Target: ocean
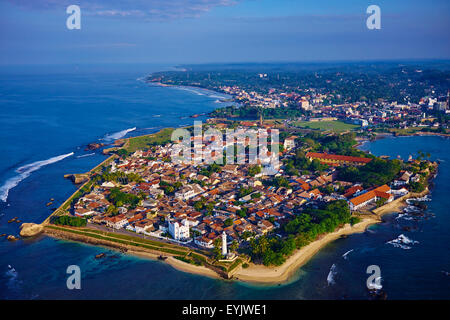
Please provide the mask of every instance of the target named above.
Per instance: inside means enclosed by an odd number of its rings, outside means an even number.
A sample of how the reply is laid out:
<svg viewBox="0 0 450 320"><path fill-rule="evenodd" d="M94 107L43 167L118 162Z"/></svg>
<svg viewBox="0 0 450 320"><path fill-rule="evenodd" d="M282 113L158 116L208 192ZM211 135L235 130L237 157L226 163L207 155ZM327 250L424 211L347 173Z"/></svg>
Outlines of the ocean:
<svg viewBox="0 0 450 320"><path fill-rule="evenodd" d="M450 200L446 194L450 179L449 138L433 137L386 138L361 146L377 155L401 156L405 159L420 150L431 153L431 158L442 161L434 184L426 215L416 221L409 216L387 215L382 224L372 226L364 233L352 235L329 244L297 272L288 284L272 286L252 285L234 281L217 280L178 271L165 263L126 255L104 248L41 236L37 238L9 242L4 238L0 238L0 299L368 299L366 268L370 265L378 265L381 271L382 285L389 299L449 299L450 245ZM19 234L19 224L6 222L15 216L24 222L41 222L77 188L70 181L63 178L64 174L86 172L105 158L100 152L83 150L88 143L97 142L108 143L118 138L155 132L164 127L175 127L194 124L189 115L212 111L223 104L218 101L223 95L204 90L151 86L141 80L151 72L170 69L170 66L141 65L104 65L100 66L37 66L9 67L0 71L0 145L4 155L0 159L0 234ZM81 290L68 290L66 286L68 265L78 265L81 270ZM407 246L396 246L400 234L414 242ZM107 258L96 260L95 255L103 252L107 253ZM46 206L52 197L56 200L51 206ZM402 228L408 225L412 227L406 231Z"/></svg>

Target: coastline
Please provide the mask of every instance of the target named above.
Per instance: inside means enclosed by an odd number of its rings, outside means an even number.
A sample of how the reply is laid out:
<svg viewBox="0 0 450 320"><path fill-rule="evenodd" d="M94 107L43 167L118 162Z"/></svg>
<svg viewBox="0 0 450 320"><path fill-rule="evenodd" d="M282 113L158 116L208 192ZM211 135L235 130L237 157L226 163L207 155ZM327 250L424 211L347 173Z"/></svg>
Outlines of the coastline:
<svg viewBox="0 0 450 320"><path fill-rule="evenodd" d="M382 222L381 216L388 213L401 212L405 205L404 201L406 197L400 199L396 199L395 203L391 203L379 208L372 216L364 217L362 221L352 226L348 224L331 233L320 236L318 239L310 243L304 247L295 251L281 266L273 267L268 267L251 263L248 268L240 268L234 272L230 280L260 284L277 284L289 282L296 271L308 261L325 246L343 236L364 232L371 225ZM187 263L169 256L164 262L181 271L224 280L218 273L204 266L198 266ZM156 261L160 254L139 250L126 245L126 253L144 258L149 258ZM395 137L440 135L448 138L448 135L442 134L416 132L410 135L395 135L389 132L381 132L376 134L375 140L382 139L390 136ZM156 86L169 87L176 87L198 89L220 94L223 93L200 87L170 85L154 82L150 82ZM70 240L92 244L94 243L86 239L67 237ZM112 242L109 244L93 244L107 246L116 249L122 247ZM92 172L113 157L112 155L88 172ZM355 147L358 148L370 140L366 139L361 139ZM134 138L156 135L159 132L133 137ZM43 224L48 224L48 220L53 214L45 220ZM128 142L130 138L120 139L126 141L124 145ZM60 237L51 233L51 236ZM408 198L414 195L408 194Z"/></svg>
<svg viewBox="0 0 450 320"><path fill-rule="evenodd" d="M275 267L268 267L261 265L250 264L249 268L246 269L242 268L234 274L233 279L244 282L260 284L271 284L288 283L297 270L306 263L325 246L343 236L347 236L353 234L365 232L368 227L382 222L382 216L389 214L402 212L407 205L405 199L420 197L430 193L428 188L420 193L410 193L378 208L373 210L372 216L365 217L358 223L353 226L347 224L343 227L331 233L327 234L296 251L281 266Z"/></svg>
<svg viewBox="0 0 450 320"><path fill-rule="evenodd" d="M160 87L168 87L182 89L190 89L194 91L197 90L202 90L215 95L220 95L224 96L220 99L232 99L233 102L238 103L231 94L229 94L215 90L200 86L195 86L171 84L165 84L160 82L146 81L146 83L152 85ZM224 97L228 96L232 98L230 98Z"/></svg>
<svg viewBox="0 0 450 320"><path fill-rule="evenodd" d="M415 197L419 197L429 193L428 189L419 194L412 193L398 199L391 203L379 208L380 210L370 216L362 218L362 221L352 226L349 223L334 232L323 235L318 239L310 243L304 247L295 251L281 266L273 267L268 267L251 263L248 268L240 268L234 272L230 280L253 284L266 285L285 284L289 282L297 271L325 246L343 236L365 232L369 226L382 222L381 217L386 214L401 212L406 205L404 202L407 198ZM45 234L52 237L106 247L121 251L126 248L125 253L142 258L154 260L158 260L160 253L139 249L129 245L123 245L110 241L99 241L90 237L74 235L68 232L59 232L54 230L50 231L46 228ZM216 272L204 266L198 266L187 263L177 259L169 255L166 260L162 261L180 271L208 277L214 279L227 280Z"/></svg>
<svg viewBox="0 0 450 320"><path fill-rule="evenodd" d="M338 239L342 236L365 232L366 229L371 225L382 222L381 220L373 217L368 218L365 218L359 223L352 226L348 224L334 232L327 234L298 250L286 260L287 261L280 266L274 267L268 267L261 265L250 264L250 266L246 269L242 268L234 274L233 279L239 281L260 284L277 284L289 282L289 281L297 270L306 263L318 252L324 247L330 243Z"/></svg>
<svg viewBox="0 0 450 320"><path fill-rule="evenodd" d="M81 243L98 247L103 247L123 253L145 259L149 259L155 261L159 261L158 257L162 255L166 256L166 260L160 261L168 264L177 270L189 273L205 276L212 278L225 280L216 272L204 266L198 266L187 263L177 259L165 252L159 252L137 247L127 244L118 243L111 240L101 240L91 237L83 235L79 235L63 230L49 229L47 226L44 230L44 235L54 238Z"/></svg>
<svg viewBox="0 0 450 320"><path fill-rule="evenodd" d="M212 278L226 280L219 276L216 272L203 266L195 266L190 264L174 258L175 257L168 257L163 261L171 266L176 270L188 273L195 274ZM134 255L141 258L153 260L158 260L159 255L148 252L131 250L128 250L126 254Z"/></svg>

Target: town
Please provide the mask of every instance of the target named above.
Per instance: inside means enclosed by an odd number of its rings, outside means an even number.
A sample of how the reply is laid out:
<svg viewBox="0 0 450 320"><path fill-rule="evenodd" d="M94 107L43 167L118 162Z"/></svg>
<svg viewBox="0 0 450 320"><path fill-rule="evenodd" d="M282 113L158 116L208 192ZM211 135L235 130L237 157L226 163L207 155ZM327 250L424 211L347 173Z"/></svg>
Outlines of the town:
<svg viewBox="0 0 450 320"><path fill-rule="evenodd" d="M402 135L417 133L429 133L448 134L448 124L450 117L449 94L445 72L439 72L414 65L389 65L390 69L356 64L352 72L345 72L345 66L339 66L339 72L333 72L331 68L320 67L322 69L303 71L304 65L295 66L278 64L266 67L270 71L258 72L251 66L240 66L235 69L204 70L194 66L186 66L185 72L162 72L153 74L147 78L150 83L156 83L204 88L227 94L232 97L233 105L216 109L211 113L213 117L256 119L262 117L266 119L285 119L284 125L290 127L307 127L323 129L331 122L340 121L357 126L368 132L385 132ZM276 68L281 71L271 71Z"/></svg>
<svg viewBox="0 0 450 320"><path fill-rule="evenodd" d="M131 151L124 147L116 147L110 160L100 171L93 173L87 187L83 187L79 196L73 198L65 213L53 217L54 224L79 226L79 220L87 221L88 228L150 238L207 251L216 261L233 261L242 254L251 258L252 262L268 265L279 265L296 249L315 239L322 233L331 232L345 223L356 224L364 217L373 215L372 210L401 198L411 192L421 192L425 190L428 178L434 170L433 163L424 159L407 161L382 159L355 149L355 133L338 134L298 133L294 135L287 133L280 134L278 173L273 176L263 175L262 164L240 164L226 163L225 156L223 164L207 164L174 163L171 159L172 150L177 144L170 141L160 144L150 144L145 148ZM216 119L208 122L210 126L223 130L227 125ZM258 124L244 120L237 129L244 131ZM260 246L270 238L272 250L258 251Z"/></svg>

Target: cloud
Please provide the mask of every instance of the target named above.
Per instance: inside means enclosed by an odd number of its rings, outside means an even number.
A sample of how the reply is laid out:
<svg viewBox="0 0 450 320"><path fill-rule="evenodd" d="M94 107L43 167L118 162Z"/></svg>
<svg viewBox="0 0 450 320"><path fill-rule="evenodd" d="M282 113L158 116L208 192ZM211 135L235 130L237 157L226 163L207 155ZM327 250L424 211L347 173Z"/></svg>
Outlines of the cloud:
<svg viewBox="0 0 450 320"><path fill-rule="evenodd" d="M79 5L83 14L94 16L111 17L124 18L128 17L135 18L142 18L148 20L167 20L189 18L196 18L216 7L233 6L242 0L6 0L10 3L17 6L29 9L40 10L64 9L68 6L74 4Z"/></svg>

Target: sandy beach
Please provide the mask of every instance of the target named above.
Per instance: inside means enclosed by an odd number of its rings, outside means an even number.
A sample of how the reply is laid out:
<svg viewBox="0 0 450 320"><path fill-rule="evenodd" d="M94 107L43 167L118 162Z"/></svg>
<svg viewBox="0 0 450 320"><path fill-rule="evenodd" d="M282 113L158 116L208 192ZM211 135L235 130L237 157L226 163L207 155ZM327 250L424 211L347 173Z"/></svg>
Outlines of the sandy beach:
<svg viewBox="0 0 450 320"><path fill-rule="evenodd" d="M289 257L283 265L276 267L268 267L261 265L250 264L249 268L243 268L234 274L234 279L247 282L266 284L273 284L287 282L296 270L304 264L318 252L318 251L329 243L345 235L364 232L368 226L380 222L380 220L375 216L366 218L354 226L347 224L340 229L332 233L324 235L323 237L296 251L293 255Z"/></svg>
<svg viewBox="0 0 450 320"><path fill-rule="evenodd" d="M223 279L214 271L203 266L196 266L179 260L169 255L163 262L167 263L176 269L180 271L191 273L218 279ZM127 253L133 255L143 258L154 260L158 260L159 255L147 252L142 251L128 250Z"/></svg>
<svg viewBox="0 0 450 320"><path fill-rule="evenodd" d="M365 218L360 222L353 226L348 224L336 231L326 235L302 248L289 257L283 265L276 267L268 267L261 265L250 264L249 268L242 268L234 274L233 278L240 281L264 284L275 284L288 282L297 269L303 265L317 253L321 249L329 243L345 235L364 232L368 226L381 222L381 216L391 213L402 212L404 207L406 207L405 200L409 198L421 197L429 193L428 188L421 193L410 193L374 210L374 214Z"/></svg>
<svg viewBox="0 0 450 320"><path fill-rule="evenodd" d="M421 193L411 193L394 201L374 210L374 214L368 215L360 222L353 226L347 224L335 232L323 235L322 237L302 248L294 252L286 261L283 265L275 267L268 267L251 263L248 268L241 268L234 273L232 279L240 281L258 284L274 284L285 283L289 281L294 273L320 250L329 243L345 235L364 232L368 226L381 222L381 216L388 213L401 212L405 205L405 199L412 197L420 197L430 192L426 190ZM169 255L164 261L176 269L181 271L217 279L223 279L218 273L206 267L193 265L179 260ZM153 260L157 260L160 254L142 250L136 250L131 246L127 245L123 245L108 241L100 241L102 245L116 249L123 247L127 249L127 254L129 254ZM69 233L46 229L46 234L66 239L91 243L93 239ZM95 238L94 245L99 245L99 241Z"/></svg>

